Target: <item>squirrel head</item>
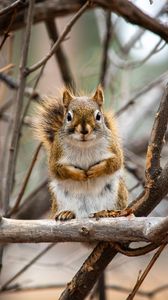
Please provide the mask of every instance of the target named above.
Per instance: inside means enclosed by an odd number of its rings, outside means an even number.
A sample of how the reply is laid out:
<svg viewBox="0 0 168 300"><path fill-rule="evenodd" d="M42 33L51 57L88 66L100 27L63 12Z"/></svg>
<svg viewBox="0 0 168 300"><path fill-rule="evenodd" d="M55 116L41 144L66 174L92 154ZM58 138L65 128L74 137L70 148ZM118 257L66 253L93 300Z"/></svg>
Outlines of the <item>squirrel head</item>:
<svg viewBox="0 0 168 300"><path fill-rule="evenodd" d="M77 97L71 94L70 90L65 90L63 93L63 104L65 108L65 112L63 125L60 131L67 135L68 140L75 142L75 141L80 142L87 142L98 139L100 137L105 133L105 129L108 130L105 123L103 112L103 108L102 108L104 100L104 96L102 88L99 85L96 91L91 97L83 96Z"/></svg>
<svg viewBox="0 0 168 300"><path fill-rule="evenodd" d="M92 96L77 96L73 95L70 91L66 89L63 93L60 98L49 98L47 97L42 100L38 106L37 104L36 116L32 125L33 125L36 136L44 145L49 150L55 140L55 136L60 134L63 141L68 140L69 142L78 143L79 146L84 145L83 141L84 142L88 142L84 144L89 146L89 142L94 140L98 142L98 139L108 135L110 132L110 126L111 122L108 121L107 114L104 115L103 111L103 107L104 97L102 88L99 85L96 91Z"/></svg>

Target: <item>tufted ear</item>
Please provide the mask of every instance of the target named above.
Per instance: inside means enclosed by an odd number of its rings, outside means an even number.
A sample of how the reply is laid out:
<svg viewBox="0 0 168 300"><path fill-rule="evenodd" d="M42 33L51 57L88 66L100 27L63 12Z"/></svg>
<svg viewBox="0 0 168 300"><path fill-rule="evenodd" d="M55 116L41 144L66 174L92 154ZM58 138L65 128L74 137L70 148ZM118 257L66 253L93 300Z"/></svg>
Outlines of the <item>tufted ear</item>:
<svg viewBox="0 0 168 300"><path fill-rule="evenodd" d="M102 106L104 101L104 95L103 90L100 84L97 88L95 93L93 97L91 98L95 101L96 101L99 106Z"/></svg>
<svg viewBox="0 0 168 300"><path fill-rule="evenodd" d="M63 103L66 109L68 107L70 102L73 98L73 97L70 92L70 91L66 89L65 91L64 89L63 96Z"/></svg>

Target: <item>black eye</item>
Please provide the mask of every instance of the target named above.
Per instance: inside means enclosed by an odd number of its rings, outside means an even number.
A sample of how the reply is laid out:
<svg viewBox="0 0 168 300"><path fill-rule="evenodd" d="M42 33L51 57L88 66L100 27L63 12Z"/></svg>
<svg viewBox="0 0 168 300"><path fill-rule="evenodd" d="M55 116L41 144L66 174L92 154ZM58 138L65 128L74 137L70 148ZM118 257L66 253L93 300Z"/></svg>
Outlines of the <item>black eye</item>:
<svg viewBox="0 0 168 300"><path fill-rule="evenodd" d="M100 111L96 110L98 111L95 111L95 119L98 121L102 120L101 119L101 115Z"/></svg>
<svg viewBox="0 0 168 300"><path fill-rule="evenodd" d="M72 112L69 111L67 114L67 121L70 122L71 121L73 116Z"/></svg>

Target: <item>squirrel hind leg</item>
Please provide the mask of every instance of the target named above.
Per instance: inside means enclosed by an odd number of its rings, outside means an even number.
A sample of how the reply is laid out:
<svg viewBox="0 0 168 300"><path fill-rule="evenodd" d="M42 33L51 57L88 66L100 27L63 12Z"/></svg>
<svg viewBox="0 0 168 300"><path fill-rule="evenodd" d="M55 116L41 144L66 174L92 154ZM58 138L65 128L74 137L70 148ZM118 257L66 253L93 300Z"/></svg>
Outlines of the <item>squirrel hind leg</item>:
<svg viewBox="0 0 168 300"><path fill-rule="evenodd" d="M118 193L117 206L116 204L117 209L115 210L104 210L93 213L89 215L89 217L98 219L100 218L115 217L119 217L132 215L132 211L131 208L127 208L128 200L128 193L124 180L121 178L119 182Z"/></svg>
<svg viewBox="0 0 168 300"><path fill-rule="evenodd" d="M126 208L122 210L104 210L93 213L88 216L91 218L96 218L96 220L99 220L99 218L109 218L122 217L126 217L131 215L132 217L132 212L131 208Z"/></svg>
<svg viewBox="0 0 168 300"><path fill-rule="evenodd" d="M70 211L66 210L68 211L62 211L58 213L56 213L55 218L56 222L57 220L64 221L74 219L76 217L74 212Z"/></svg>

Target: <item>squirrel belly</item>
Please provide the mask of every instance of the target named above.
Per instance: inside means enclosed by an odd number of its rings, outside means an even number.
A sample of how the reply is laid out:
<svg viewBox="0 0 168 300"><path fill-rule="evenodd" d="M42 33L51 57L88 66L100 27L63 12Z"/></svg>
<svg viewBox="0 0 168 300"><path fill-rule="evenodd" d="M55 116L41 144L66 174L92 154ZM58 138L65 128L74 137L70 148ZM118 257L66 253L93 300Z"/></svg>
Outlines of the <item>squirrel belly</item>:
<svg viewBox="0 0 168 300"><path fill-rule="evenodd" d="M88 179L85 181L77 181L70 179L62 180L52 177L50 184L50 189L55 198L57 202L57 213L64 211L71 211L75 214L76 218L84 218L89 216L89 214L97 212L103 210L117 210L120 208L118 202L118 196L119 184L121 179L123 175L123 169L122 167L112 174L106 175L105 174L99 177L92 179ZM116 156L109 150L109 139L102 137L101 139L93 141L90 144L86 143L81 147L80 142L79 145L74 145L74 142L69 141L64 142L63 149L62 157L60 158L59 163L68 165L73 163L73 165L79 168L86 170L100 162L106 159L110 159Z"/></svg>
<svg viewBox="0 0 168 300"><path fill-rule="evenodd" d="M53 193L57 201L57 212L64 211L73 211L78 219L86 218L91 214L103 210L117 210L120 208L117 203L119 184L122 174L122 169L121 169L117 171L113 175L103 176L99 178L93 179L88 180L84 182L80 182L69 179L65 180L59 180L55 179L51 180L50 185L51 192Z"/></svg>

